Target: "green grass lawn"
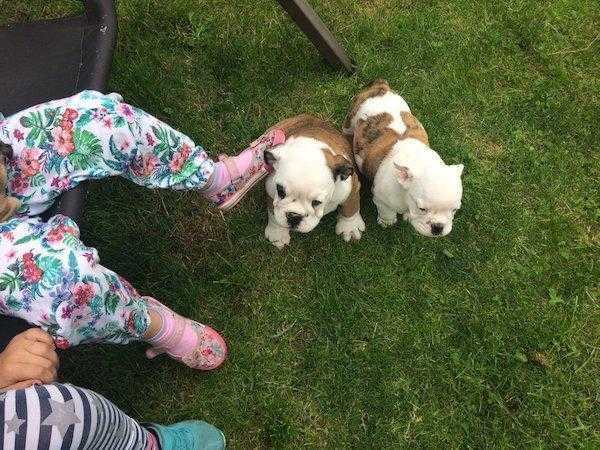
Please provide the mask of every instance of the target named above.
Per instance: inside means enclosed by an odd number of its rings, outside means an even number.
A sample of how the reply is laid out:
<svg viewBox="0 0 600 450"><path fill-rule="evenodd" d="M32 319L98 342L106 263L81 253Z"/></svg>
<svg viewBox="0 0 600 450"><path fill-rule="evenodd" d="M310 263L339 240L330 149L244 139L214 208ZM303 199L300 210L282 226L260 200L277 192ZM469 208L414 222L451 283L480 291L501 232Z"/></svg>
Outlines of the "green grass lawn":
<svg viewBox="0 0 600 450"><path fill-rule="evenodd" d="M464 199L451 236L439 240L420 237L406 224L380 229L368 191L363 194L363 214L368 228L361 241L348 245L334 234L334 217L329 215L311 235L294 235L290 249L278 251L262 238L266 219L260 187L230 215L209 208L196 193L151 192L116 179L93 184L86 209L84 240L99 249L103 263L129 278L140 290L221 331L230 345L230 359L213 374L195 373L170 360L145 361L141 346L84 348L66 354L61 377L105 394L135 417L164 423L198 417L223 428L231 448L317 448L600 447L600 161L600 3L596 0L315 0L311 1L359 65L358 74L349 77L331 70L273 0L121 0L119 38L110 88L192 136L213 154L237 152L276 121L301 112L313 113L340 125L353 94L370 79L384 77L404 96L429 133L431 143L448 163L465 163ZM72 1L12 1L3 3L0 23L61 14L77 9Z"/></svg>

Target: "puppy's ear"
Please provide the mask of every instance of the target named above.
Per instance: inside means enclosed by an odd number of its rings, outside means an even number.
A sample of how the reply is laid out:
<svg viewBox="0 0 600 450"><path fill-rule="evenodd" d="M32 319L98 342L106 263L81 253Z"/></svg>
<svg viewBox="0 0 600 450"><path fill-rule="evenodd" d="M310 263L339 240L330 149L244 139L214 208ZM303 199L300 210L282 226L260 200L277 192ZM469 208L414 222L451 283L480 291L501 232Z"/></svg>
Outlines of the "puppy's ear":
<svg viewBox="0 0 600 450"><path fill-rule="evenodd" d="M393 163L396 170L396 176L399 182L402 186L406 186L412 182L413 178L413 174L411 170L407 166L401 165L397 163Z"/></svg>
<svg viewBox="0 0 600 450"><path fill-rule="evenodd" d="M330 148L325 147L321 149L325 158L327 164L331 171L333 176L334 182L338 180L338 179L342 181L350 177L354 172L354 167L352 163L342 156L336 154L332 152Z"/></svg>
<svg viewBox="0 0 600 450"><path fill-rule="evenodd" d="M456 174L460 178L462 174L464 169L464 165L462 164L456 164L458 165L453 165L449 166Z"/></svg>
<svg viewBox="0 0 600 450"><path fill-rule="evenodd" d="M277 162L279 161L280 157L277 151L276 147L264 151L264 157L265 163L269 166L274 168Z"/></svg>
<svg viewBox="0 0 600 450"><path fill-rule="evenodd" d="M341 181L348 179L354 172L354 168L352 164L346 161L338 164L332 168L334 179L337 180L338 176Z"/></svg>
<svg viewBox="0 0 600 450"><path fill-rule="evenodd" d="M8 196L0 195L0 223L5 221L14 215L16 211L21 205L20 201L13 197Z"/></svg>

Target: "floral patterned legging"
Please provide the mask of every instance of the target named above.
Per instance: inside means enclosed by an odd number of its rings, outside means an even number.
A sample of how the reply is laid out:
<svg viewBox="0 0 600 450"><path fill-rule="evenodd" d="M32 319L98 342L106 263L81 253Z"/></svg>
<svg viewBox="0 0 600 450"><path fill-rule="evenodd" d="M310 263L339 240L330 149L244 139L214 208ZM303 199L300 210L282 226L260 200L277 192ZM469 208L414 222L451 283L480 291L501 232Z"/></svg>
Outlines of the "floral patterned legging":
<svg viewBox="0 0 600 450"><path fill-rule="evenodd" d="M190 189L203 189L214 170L214 164L202 147L196 145L191 139L144 111L122 102L118 94L105 95L95 91L84 91L74 96L34 106L4 119L0 116L0 141L11 146L13 154L7 166L8 193L22 201L23 205L21 212L30 215L38 215L50 207L58 196L84 180L97 179L118 175L127 178L140 185L151 188Z"/></svg>
<svg viewBox="0 0 600 450"><path fill-rule="evenodd" d="M124 343L140 339L147 330L149 319L145 300L123 279L100 264L96 250L85 246L79 239L79 229L71 219L57 214L46 223L33 217L49 208L59 195L84 180L119 175L150 188L202 189L214 171L214 165L205 152L188 137L143 111L122 102L118 94L104 95L94 91L85 91L75 96L35 106L5 119L0 115L0 141L11 146L13 153L7 164L8 194L20 199L22 203L19 216L0 224L0 314L20 317L45 329L53 335L58 346L64 348L82 343L100 342Z"/></svg>
<svg viewBox="0 0 600 450"><path fill-rule="evenodd" d="M146 302L129 283L115 273L100 265L97 251L84 245L79 239L79 228L69 217L57 215L45 223L40 218L18 217L0 225L0 314L18 317L41 327L53 335L57 346L63 348L82 343L102 342L125 343L142 338L148 327L149 320Z"/></svg>

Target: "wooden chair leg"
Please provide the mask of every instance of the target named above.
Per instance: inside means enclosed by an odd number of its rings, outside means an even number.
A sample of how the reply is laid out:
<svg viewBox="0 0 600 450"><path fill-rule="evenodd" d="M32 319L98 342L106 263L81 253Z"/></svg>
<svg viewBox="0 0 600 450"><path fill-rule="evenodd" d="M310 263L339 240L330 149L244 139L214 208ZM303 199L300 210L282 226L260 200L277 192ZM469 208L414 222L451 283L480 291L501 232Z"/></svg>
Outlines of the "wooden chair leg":
<svg viewBox="0 0 600 450"><path fill-rule="evenodd" d="M325 59L332 65L341 68L352 74L356 69L356 67L346 54L344 50L327 27L306 0L277 0L278 2L299 27L303 31L316 47Z"/></svg>

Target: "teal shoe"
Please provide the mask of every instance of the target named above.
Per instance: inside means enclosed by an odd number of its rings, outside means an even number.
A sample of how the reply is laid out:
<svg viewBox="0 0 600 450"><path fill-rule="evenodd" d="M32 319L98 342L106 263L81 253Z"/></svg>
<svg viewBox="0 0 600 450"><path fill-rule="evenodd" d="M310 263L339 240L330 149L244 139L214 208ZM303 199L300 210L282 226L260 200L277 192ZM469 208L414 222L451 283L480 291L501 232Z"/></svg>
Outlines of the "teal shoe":
<svg viewBox="0 0 600 450"><path fill-rule="evenodd" d="M203 421L188 420L167 426L155 424L146 425L157 435L162 450L223 450L226 444L224 435L219 429Z"/></svg>

